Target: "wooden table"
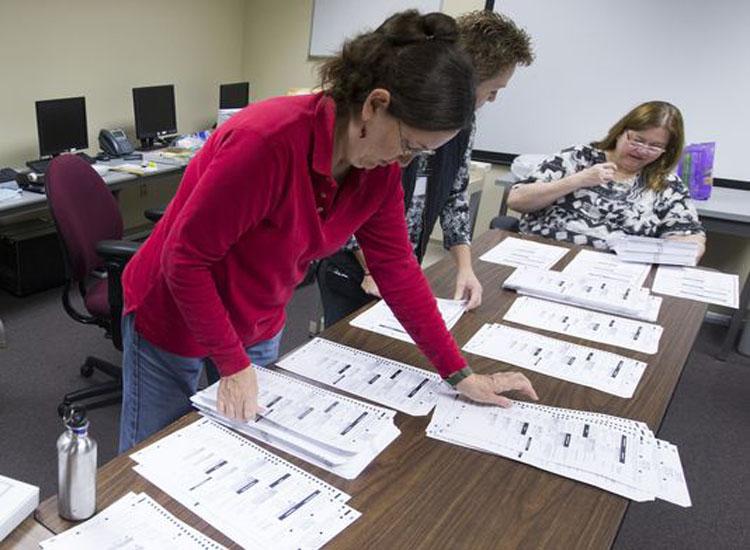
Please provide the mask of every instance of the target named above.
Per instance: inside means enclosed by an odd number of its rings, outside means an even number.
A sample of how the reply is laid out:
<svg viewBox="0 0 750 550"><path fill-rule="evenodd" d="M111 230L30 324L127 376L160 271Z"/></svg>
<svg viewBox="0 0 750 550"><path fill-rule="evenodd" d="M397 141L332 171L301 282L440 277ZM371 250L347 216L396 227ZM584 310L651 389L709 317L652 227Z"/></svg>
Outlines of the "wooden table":
<svg viewBox="0 0 750 550"><path fill-rule="evenodd" d="M395 419L402 433L356 480L347 481L278 451L274 451L352 495L349 505L362 512L362 517L332 541L329 548L407 548L411 549L464 548L608 548L613 542L629 501L613 494L506 459L426 438L424 433L430 417L410 417L399 413ZM608 349L646 361L649 365L633 399L625 399L532 372L526 372L545 404L602 412L644 421L657 432L707 309L704 304L665 296L659 319L664 328L659 354L649 356L585 342L586 345ZM131 470L133 461L122 455L99 469L98 509L103 508L128 491L145 491L176 515L225 545L231 542ZM513 269L476 260L474 269L485 287L482 308L465 315L452 331L461 347L484 323L500 321L516 294L501 289L501 282ZM322 336L367 351L427 368L428 363L415 346L351 327L345 319L324 332ZM426 270L437 296L452 297L454 281L452 260L446 259ZM41 504L36 518L56 533L71 526L57 516L54 497ZM477 239L473 247L474 259L507 236L494 230ZM479 372L515 369L489 359L470 356L471 365ZM199 418L193 412L150 439L152 441ZM556 267L560 268L575 255L570 253Z"/></svg>
<svg viewBox="0 0 750 550"><path fill-rule="evenodd" d="M25 520L0 543L0 550L39 550L39 543L55 535L32 517L30 517Z"/></svg>

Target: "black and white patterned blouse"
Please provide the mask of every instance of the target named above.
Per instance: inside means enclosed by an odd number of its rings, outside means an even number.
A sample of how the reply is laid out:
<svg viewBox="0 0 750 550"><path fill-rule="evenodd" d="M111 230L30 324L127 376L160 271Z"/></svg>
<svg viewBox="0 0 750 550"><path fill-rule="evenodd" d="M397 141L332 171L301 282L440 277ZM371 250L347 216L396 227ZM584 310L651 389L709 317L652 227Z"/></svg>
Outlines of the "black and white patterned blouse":
<svg viewBox="0 0 750 550"><path fill-rule="evenodd" d="M660 193L647 188L639 176L632 182L619 182L611 181L602 185L579 189L558 199L550 205L535 212L525 214L521 217L520 226L521 233L529 233L583 245L590 245L600 249L607 249L607 238L625 235L636 235L653 237L700 234L705 233L687 190L677 175L671 174L667 180L667 185ZM607 160L604 151L587 145L570 147L542 161L529 177L515 185L542 181L549 182L559 180Z"/></svg>
<svg viewBox="0 0 750 550"><path fill-rule="evenodd" d="M470 179L470 170L471 156L476 128L475 123L471 129L468 146L460 165L449 196L440 212L440 221L443 234L443 246L448 250L459 244L471 244L471 232L468 187ZM406 218L410 240L414 249L419 245L420 236L422 232L423 216L426 196L423 192L419 194L416 189L406 213ZM419 156L413 161L418 163L417 178L429 176L430 168L429 156ZM344 247L348 251L359 249L356 239L352 236Z"/></svg>

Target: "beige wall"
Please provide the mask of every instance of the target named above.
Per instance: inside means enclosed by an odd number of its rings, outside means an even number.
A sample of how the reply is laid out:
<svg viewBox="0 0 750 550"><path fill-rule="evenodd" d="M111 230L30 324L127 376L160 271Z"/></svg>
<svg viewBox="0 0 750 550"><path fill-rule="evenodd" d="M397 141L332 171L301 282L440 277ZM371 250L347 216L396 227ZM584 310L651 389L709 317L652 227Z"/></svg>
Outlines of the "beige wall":
<svg viewBox="0 0 750 550"><path fill-rule="evenodd" d="M246 0L246 36L244 56L244 74L251 84L251 92L254 100L285 94L289 88L298 87L306 88L315 86L317 82L315 74L316 61L308 58L313 0ZM483 8L484 0L443 0L443 10L450 15L454 16L464 12Z"/></svg>
<svg viewBox="0 0 750 550"><path fill-rule="evenodd" d="M132 134L134 130L131 88L135 86L171 83L175 84L178 128L183 133L205 128L215 121L219 83L240 80L243 76L243 50L245 34L245 0L129 0L120 2L96 0L0 0L0 71L0 166L17 165L38 156L34 101L38 100L83 95L86 99L90 147L96 152L98 130L102 127L122 126Z"/></svg>

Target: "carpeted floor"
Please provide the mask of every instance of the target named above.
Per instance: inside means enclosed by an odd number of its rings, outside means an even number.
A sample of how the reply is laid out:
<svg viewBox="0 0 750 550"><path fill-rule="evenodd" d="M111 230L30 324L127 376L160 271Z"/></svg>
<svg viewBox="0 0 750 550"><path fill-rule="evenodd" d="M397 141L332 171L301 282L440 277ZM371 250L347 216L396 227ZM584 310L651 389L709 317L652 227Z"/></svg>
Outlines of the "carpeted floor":
<svg viewBox="0 0 750 550"><path fill-rule="evenodd" d="M618 550L664 548L696 549L713 548L750 548L750 422L750 359L734 353L725 364L712 358L725 329L715 325L704 325L658 435L678 445L691 492L694 507L687 509L659 501L652 503L631 503L614 547ZM98 328L79 325L66 316L60 302L60 290L56 289L21 299L0 291L0 316L6 327L8 347L0 351L0 473L38 485L44 499L56 490L56 439L63 429L56 413L56 407L63 393L87 384L78 374L78 367L86 355L94 355L118 363L119 355ZM306 341L310 322L318 310L317 287L311 285L298 291L288 309L288 321L282 342L282 354ZM99 463L103 464L115 456L120 408L113 406L90 412L91 432L99 445ZM102 381L98 374L92 381Z"/></svg>

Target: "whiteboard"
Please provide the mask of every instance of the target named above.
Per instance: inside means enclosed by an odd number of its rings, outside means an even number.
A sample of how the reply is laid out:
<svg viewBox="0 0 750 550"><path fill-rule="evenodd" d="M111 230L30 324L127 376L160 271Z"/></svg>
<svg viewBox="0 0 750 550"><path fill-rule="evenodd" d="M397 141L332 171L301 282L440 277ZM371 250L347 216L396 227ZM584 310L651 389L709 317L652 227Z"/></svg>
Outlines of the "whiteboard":
<svg viewBox="0 0 750 550"><path fill-rule="evenodd" d="M750 138L750 2L743 0L708 2L704 0L567 0L496 0L495 9L509 16L531 34L537 59L529 68L519 67L506 90L502 91L495 104L487 104L479 112L475 149L503 153L553 153L565 147L601 139L618 119L639 103L651 100L666 100L676 105L684 115L687 142L717 141L714 177L750 180L750 164L746 161Z"/></svg>
<svg viewBox="0 0 750 550"><path fill-rule="evenodd" d="M345 39L350 38L362 32L375 29L389 16L397 12L409 9L418 9L422 14L441 11L442 0L314 0L310 39L309 55L314 57L331 56L338 52L341 48Z"/></svg>

